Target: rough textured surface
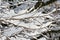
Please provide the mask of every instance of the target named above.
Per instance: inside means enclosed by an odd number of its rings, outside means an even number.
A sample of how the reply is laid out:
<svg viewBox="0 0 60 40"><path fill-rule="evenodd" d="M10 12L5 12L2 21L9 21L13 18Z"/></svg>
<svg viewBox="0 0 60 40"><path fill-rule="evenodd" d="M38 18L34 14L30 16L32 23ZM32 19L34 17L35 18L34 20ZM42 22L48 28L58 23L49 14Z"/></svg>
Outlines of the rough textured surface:
<svg viewBox="0 0 60 40"><path fill-rule="evenodd" d="M26 1L22 0L11 3L9 3L5 1L1 2L1 0L0 1L0 40L60 40L60 9L59 9L57 4L58 4L60 3L58 1L60 0L57 1L56 4L56 6L54 1L53 3L52 3L48 5L45 5L40 8L39 5L35 10L34 8L36 5L38 1L36 0L32 1L34 0L24 0ZM46 3L46 2L50 0L43 0L42 2ZM34 11L31 11L32 10Z"/></svg>

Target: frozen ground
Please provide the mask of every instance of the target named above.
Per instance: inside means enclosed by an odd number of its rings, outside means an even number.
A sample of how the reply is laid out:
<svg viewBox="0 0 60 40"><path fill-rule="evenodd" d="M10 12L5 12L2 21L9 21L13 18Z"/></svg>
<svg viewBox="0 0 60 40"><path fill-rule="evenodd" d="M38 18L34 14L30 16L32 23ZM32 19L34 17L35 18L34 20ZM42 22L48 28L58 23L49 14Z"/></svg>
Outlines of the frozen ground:
<svg viewBox="0 0 60 40"><path fill-rule="evenodd" d="M1 3L4 5L0 5L0 40L47 40L52 38L53 37L54 38L57 36L60 36L60 32L54 33L56 34L53 33L49 34L49 31L50 33L53 29L53 31L57 31L60 30L60 10L57 9L58 11L57 10L56 12L56 8L54 3L49 6L49 5L43 7L37 10L37 9L31 12L30 12L26 9L30 8L34 8L33 7L34 4L35 6L36 2L31 2L33 3L29 2L23 3L19 6L18 6L14 9L5 8L10 5L6 2L5 3ZM58 40L56 39L58 38L54 39L53 40ZM52 36L51 38L50 35ZM5 6L6 5L8 6Z"/></svg>

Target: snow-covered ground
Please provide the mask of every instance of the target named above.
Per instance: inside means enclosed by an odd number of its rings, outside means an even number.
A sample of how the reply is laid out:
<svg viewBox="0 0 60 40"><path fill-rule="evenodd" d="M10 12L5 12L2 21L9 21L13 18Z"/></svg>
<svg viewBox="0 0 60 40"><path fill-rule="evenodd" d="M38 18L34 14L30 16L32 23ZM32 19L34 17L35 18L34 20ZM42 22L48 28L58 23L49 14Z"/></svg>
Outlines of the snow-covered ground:
<svg viewBox="0 0 60 40"><path fill-rule="evenodd" d="M48 40L46 38L50 38L44 34L43 33L48 31L51 31L51 30L60 30L59 24L57 25L52 23L55 22L57 20L57 23L59 23L60 22L60 15L59 14L60 13L59 10L57 9L58 10L58 13L56 14L56 8L55 8L55 5L53 4L49 6L48 4L48 5L37 10L34 10L35 11L29 12L29 10L26 9L31 8L36 4L36 2L26 2L26 3L22 3L21 5L16 7L15 9L10 9L6 7L11 5L10 4L6 2L2 2L2 4L0 5L0 20L1 22L0 22L0 34L1 36L0 36L0 40L33 40L33 38L37 40ZM44 37L37 39L37 37L41 35ZM49 0L46 0L45 2ZM5 6L5 5L7 5ZM58 26L56 27L56 26ZM57 20L58 19L58 20ZM57 28L58 27L58 28ZM49 34L48 34L49 35Z"/></svg>

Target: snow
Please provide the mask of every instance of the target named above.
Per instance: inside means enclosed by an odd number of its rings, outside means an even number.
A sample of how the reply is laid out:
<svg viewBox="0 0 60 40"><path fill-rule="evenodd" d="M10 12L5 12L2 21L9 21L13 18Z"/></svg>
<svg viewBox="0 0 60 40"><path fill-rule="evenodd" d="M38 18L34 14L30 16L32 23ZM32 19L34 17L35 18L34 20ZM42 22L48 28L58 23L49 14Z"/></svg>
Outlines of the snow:
<svg viewBox="0 0 60 40"><path fill-rule="evenodd" d="M22 28L17 28L13 27L5 30L4 31L3 35L6 36L11 36L13 33L14 35L20 32L21 30L22 32Z"/></svg>
<svg viewBox="0 0 60 40"><path fill-rule="evenodd" d="M39 39L37 40L45 40L47 39L43 37Z"/></svg>
<svg viewBox="0 0 60 40"><path fill-rule="evenodd" d="M6 7L9 6L9 3L5 2L2 3L4 5L0 5L0 17L2 18L0 20L1 20L1 22L0 22L0 26L2 26L0 29L2 29L0 30L1 32L0 32L0 35L2 35L2 36L0 36L1 37L0 40L6 40L7 36L10 40L30 40L31 38L38 38L34 36L38 36L40 34L44 32L46 32L50 30L59 30L60 28L58 25L57 27L54 28L54 27L51 27L51 29L49 29L50 25L52 25L53 22L55 21L54 16L52 17L52 15L55 15L53 14L56 11L56 8L54 8L54 6L51 5L51 6L46 6L44 7L46 10L43 9L43 7L41 9L39 9L38 10L37 9L32 12L28 12L31 11L34 8L34 6L36 4L35 1L31 2L31 0L28 0L28 2L25 3L22 2L22 4L19 6L16 7L15 9L9 9ZM42 12L50 9L52 9L48 12L45 14L42 13ZM46 40L46 38L45 37L40 38L36 40ZM56 15L55 18L58 19L60 16L59 14ZM7 24L8 26L3 26L3 25L1 25L2 22L3 24ZM45 2L50 0L45 0L45 1L43 0ZM30 10L27 9L30 8ZM1 30L3 30L3 31L1 31ZM5 6L5 5L7 5ZM4 23L4 22L6 22ZM2 34L1 33L2 32ZM13 36L15 36L13 37ZM1 0L0 0L1 1ZM47 18L47 19L46 19ZM16 20L15 19L16 19ZM2 21L3 20L3 21ZM58 21L58 20L57 20ZM4 21L4 22L3 22ZM7 23L8 23L8 24ZM56 25L55 25L56 26ZM49 26L49 27L48 27ZM58 27L58 28L57 27ZM37 35L38 34L38 35Z"/></svg>

